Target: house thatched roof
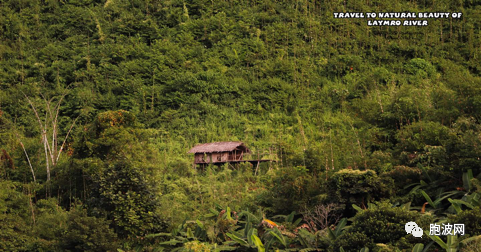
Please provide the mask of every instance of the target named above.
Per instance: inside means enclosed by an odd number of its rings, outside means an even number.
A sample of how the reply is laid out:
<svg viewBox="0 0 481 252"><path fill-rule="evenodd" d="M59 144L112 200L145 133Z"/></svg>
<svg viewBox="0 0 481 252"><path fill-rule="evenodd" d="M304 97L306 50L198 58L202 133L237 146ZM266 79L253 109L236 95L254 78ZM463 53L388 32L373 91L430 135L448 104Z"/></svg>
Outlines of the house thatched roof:
<svg viewBox="0 0 481 252"><path fill-rule="evenodd" d="M228 152L236 150L241 150L245 152L250 153L250 150L241 142L215 142L211 143L206 143L197 145L190 150L189 153L204 153L223 152Z"/></svg>

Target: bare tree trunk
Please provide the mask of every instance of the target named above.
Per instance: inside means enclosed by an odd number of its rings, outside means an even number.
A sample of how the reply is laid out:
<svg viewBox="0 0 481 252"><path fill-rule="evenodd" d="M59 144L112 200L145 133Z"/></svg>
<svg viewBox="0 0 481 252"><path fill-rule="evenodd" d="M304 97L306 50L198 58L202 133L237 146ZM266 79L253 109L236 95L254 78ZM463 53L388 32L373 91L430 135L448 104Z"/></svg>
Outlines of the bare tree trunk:
<svg viewBox="0 0 481 252"><path fill-rule="evenodd" d="M332 142L331 129L329 129L330 142L331 158L331 163L332 167L331 167L333 171L335 170L334 163L334 158L333 153Z"/></svg>
<svg viewBox="0 0 481 252"><path fill-rule="evenodd" d="M48 155L48 145L46 135L44 132L43 140L44 144L44 148L46 157L46 163L47 177L47 181L50 181L50 169Z"/></svg>
<svg viewBox="0 0 481 252"><path fill-rule="evenodd" d="M66 135L62 144L59 150L58 139L58 117L61 103L63 99L67 94L66 91L61 97L53 109L52 109L50 105L53 99L48 100L42 95L41 95L45 103L45 121L42 123L36 107L26 94L24 95L28 101L32 108L39 124L40 130L42 133L42 140L44 147L46 165L47 177L47 181L50 181L50 168L56 166L65 145L66 141L74 126L78 117L73 121ZM48 125L52 125L52 138L50 145L47 135L49 131ZM25 153L27 155L26 150ZM33 168L32 171L33 174Z"/></svg>
<svg viewBox="0 0 481 252"><path fill-rule="evenodd" d="M25 154L30 168L32 173L34 183L35 181L36 183L36 179L33 168L28 155L24 146L17 133L17 139L18 137L21 146Z"/></svg>
<svg viewBox="0 0 481 252"><path fill-rule="evenodd" d="M32 202L31 195L31 190L29 186L28 188L28 192L29 202L29 206L31 210L33 224L35 224L36 223L35 214Z"/></svg>
<svg viewBox="0 0 481 252"><path fill-rule="evenodd" d="M359 138L359 137L354 127L353 126L352 122L350 122L350 124L354 133L355 133L356 138L357 142L361 157L363 159L364 163L364 166L367 170L367 163L364 157L361 144Z"/></svg>

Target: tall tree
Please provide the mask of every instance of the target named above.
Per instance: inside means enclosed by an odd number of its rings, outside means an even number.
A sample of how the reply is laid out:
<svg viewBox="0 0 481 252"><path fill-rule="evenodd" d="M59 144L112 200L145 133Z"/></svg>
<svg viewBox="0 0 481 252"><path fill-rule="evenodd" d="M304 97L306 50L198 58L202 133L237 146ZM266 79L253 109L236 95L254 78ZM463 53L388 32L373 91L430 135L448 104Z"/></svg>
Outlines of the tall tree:
<svg viewBox="0 0 481 252"><path fill-rule="evenodd" d="M45 96L41 95L43 100L43 109L45 113L45 118L42 120L39 113L38 108L30 98L25 94L24 95L31 107L35 115L38 122L41 133L41 136L45 157L47 176L47 181L50 181L50 174L51 168L57 165L58 161L67 141L68 137L72 130L75 125L77 118L73 120L68 131L63 139L63 141L59 141L59 115L61 104L67 93L64 93L58 100L58 102L52 107L54 101L54 97L48 100ZM48 136L51 135L51 138Z"/></svg>

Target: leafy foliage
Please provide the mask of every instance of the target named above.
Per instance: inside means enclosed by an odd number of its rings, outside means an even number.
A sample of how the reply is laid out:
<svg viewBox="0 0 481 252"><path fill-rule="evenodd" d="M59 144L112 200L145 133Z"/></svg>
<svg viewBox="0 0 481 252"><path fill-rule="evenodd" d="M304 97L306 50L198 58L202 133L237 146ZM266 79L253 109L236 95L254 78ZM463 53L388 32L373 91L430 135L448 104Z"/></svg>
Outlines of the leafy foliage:
<svg viewBox="0 0 481 252"><path fill-rule="evenodd" d="M353 204L367 205L367 203L377 199L377 200L391 196L393 191L393 181L389 178L384 179L377 176L375 172L371 170L360 171L356 170L343 169L334 174L328 184L329 194L334 196L329 199L333 202L337 202L345 204L349 206Z"/></svg>
<svg viewBox="0 0 481 252"><path fill-rule="evenodd" d="M477 1L367 1L363 2L303 1L141 1L135 0L65 1L9 0L0 3L0 220L0 250L39 251L86 250L212 250L357 250L412 250L417 242L401 234L403 222L412 217L426 226L426 219L466 221L478 217L481 144L480 11ZM248 164L211 166L202 171L194 169L187 150L196 144L216 141L242 141L254 152L251 158L276 160L253 168ZM401 26L367 26L364 19L333 18L333 12L373 12L377 10L420 12L461 12L461 18L430 19L427 27ZM300 212L331 203L342 204L321 226L307 223ZM442 248L442 243L433 242L423 249L432 250ZM475 248L477 240L465 242Z"/></svg>

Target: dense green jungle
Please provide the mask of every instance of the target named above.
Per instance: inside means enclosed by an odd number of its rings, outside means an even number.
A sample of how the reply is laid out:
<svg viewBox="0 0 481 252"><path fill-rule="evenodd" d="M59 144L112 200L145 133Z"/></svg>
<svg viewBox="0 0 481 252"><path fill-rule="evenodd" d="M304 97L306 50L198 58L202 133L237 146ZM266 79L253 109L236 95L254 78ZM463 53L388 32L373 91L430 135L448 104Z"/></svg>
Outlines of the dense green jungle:
<svg viewBox="0 0 481 252"><path fill-rule="evenodd" d="M366 251L388 252L481 251L481 0L416 0L404 1L358 0L262 0L0 0L0 251ZM194 155L187 152L196 144L221 141L242 141L258 158L274 160L257 166L249 164L193 166ZM429 12L462 13L461 17L409 18L399 20L428 20L428 26L368 26L368 20L397 20L393 18L334 18L334 12L378 13L383 12L425 13ZM406 223L413 221L423 230L421 238L407 232ZM464 224L464 234L447 229L454 224ZM444 234L432 232L437 225Z"/></svg>

